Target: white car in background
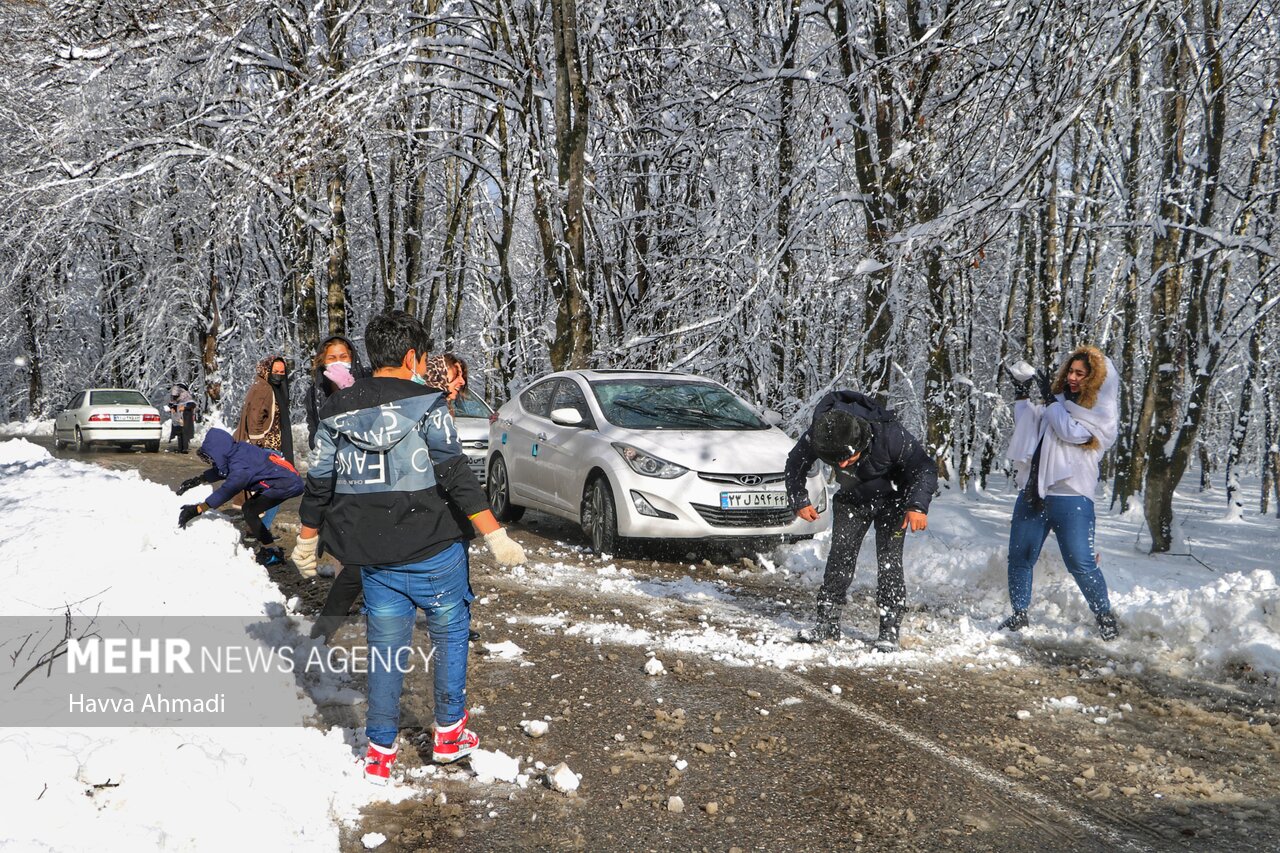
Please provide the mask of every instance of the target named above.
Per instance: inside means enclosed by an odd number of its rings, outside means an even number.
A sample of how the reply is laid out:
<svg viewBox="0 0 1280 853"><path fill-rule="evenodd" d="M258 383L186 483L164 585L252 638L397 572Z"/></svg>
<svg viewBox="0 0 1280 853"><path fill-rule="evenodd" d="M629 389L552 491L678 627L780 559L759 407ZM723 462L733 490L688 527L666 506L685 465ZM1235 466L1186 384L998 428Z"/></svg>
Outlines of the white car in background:
<svg viewBox="0 0 1280 853"><path fill-rule="evenodd" d="M494 417L494 410L481 398L469 394L454 400L453 417L458 433L459 441L468 459L469 465L483 486L486 480L486 455L489 444L490 425Z"/></svg>
<svg viewBox="0 0 1280 853"><path fill-rule="evenodd" d="M162 432L161 414L140 391L128 389L87 389L74 396L54 419L54 445L59 449L73 443L78 451L87 451L92 444L113 444L124 449L136 444L143 444L148 452L159 452Z"/></svg>
<svg viewBox="0 0 1280 853"><path fill-rule="evenodd" d="M501 521L516 521L527 507L580 523L597 553L614 553L627 539L698 540L793 540L807 538L830 527L825 481L817 472L807 472L806 484L811 502L821 515L813 524L797 518L788 505L784 481L785 461L795 442L722 384L686 374L638 371L572 370L547 375L499 408L489 436L487 489L493 510Z"/></svg>

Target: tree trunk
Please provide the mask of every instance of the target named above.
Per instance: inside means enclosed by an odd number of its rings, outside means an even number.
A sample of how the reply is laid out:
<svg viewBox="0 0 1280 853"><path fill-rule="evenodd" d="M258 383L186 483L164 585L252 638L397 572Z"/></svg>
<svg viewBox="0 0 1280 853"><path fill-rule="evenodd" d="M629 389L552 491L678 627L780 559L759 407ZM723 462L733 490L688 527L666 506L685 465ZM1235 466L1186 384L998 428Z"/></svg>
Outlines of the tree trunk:
<svg viewBox="0 0 1280 853"><path fill-rule="evenodd" d="M1057 175L1058 161L1056 153L1046 161L1046 199L1041 214L1041 254L1039 269L1041 319L1044 359L1047 364L1052 364L1059 351L1064 348L1062 338L1062 284L1059 269L1059 250L1058 180Z"/></svg>
<svg viewBox="0 0 1280 853"><path fill-rule="evenodd" d="M775 373L779 380L793 376L797 354L795 348L800 335L799 296L795 283L791 231L794 155L792 146L794 89L795 50L800 24L800 0L790 0L787 28L782 45L780 68L776 162L777 174L777 202L775 226L778 256L777 272L782 299L781 314L774 319L775 334L773 344Z"/></svg>
<svg viewBox="0 0 1280 853"><path fill-rule="evenodd" d="M1210 263L1218 251L1203 251L1204 233L1212 222L1227 126L1227 93L1216 35L1221 28L1221 4L1215 0L1203 0L1202 42L1195 54L1208 65L1200 74L1188 74L1184 79L1206 79L1210 95L1204 122L1203 157L1196 169L1198 195L1174 210L1178 200L1167 192L1160 208L1166 231L1157 238L1152 269L1159 271L1153 297L1159 299L1161 310L1152 312L1156 321L1156 351L1151 363L1156 374L1154 439L1148 453L1148 490L1146 514L1153 541L1153 551L1169 551L1168 535L1172 525L1172 496L1186 468L1209 402L1211 384L1220 362L1225 319L1226 284L1221 276L1214 304ZM1174 85L1174 96L1165 95L1166 175L1184 159L1181 150L1186 116L1186 96ZM1184 406L1177 398L1187 364L1195 366ZM1194 225L1179 236L1188 209L1195 211ZM1191 54L1178 63L1178 47L1166 51L1177 65L1190 64ZM1191 258L1188 274L1178 265L1185 256ZM1180 321L1179 308L1186 301L1185 328ZM1163 480L1159 489L1152 490L1153 477ZM1182 369L1168 369L1173 364L1184 365Z"/></svg>
<svg viewBox="0 0 1280 853"><path fill-rule="evenodd" d="M927 250L924 262L927 294L929 298L930 351L926 372L924 397L927 447L937 467L939 478L945 482L954 476L954 459L956 396L953 383L952 344L954 306L949 304L948 285L942 274L941 250L935 247Z"/></svg>
<svg viewBox="0 0 1280 853"><path fill-rule="evenodd" d="M1115 474L1111 506L1119 505L1122 511L1127 510L1130 498L1139 491L1144 474L1150 414L1146 406L1145 382L1141 397L1137 396L1136 384L1140 321L1138 292L1140 281L1138 261L1142 237L1138 220L1138 204L1141 176L1142 111L1138 108L1142 98L1142 65L1139 47L1136 43L1129 51L1128 105L1132 116L1128 143L1123 153L1126 218L1129 224L1125 236L1125 256L1127 263L1122 308L1124 323L1122 350L1121 383L1119 390L1119 432L1114 455ZM1135 417L1135 398L1141 401L1137 408L1141 416Z"/></svg>
<svg viewBox="0 0 1280 853"><path fill-rule="evenodd" d="M346 182L345 178L346 158L339 156L328 181L328 201L330 209L330 230L327 268L327 284L326 303L328 323L328 335L346 335L348 331L348 306L350 286L350 275L348 263L348 247L345 206ZM318 340L313 347L303 347L303 352L309 355L318 350Z"/></svg>
<svg viewBox="0 0 1280 853"><path fill-rule="evenodd" d="M388 310L394 306L394 223L391 219L391 211L387 210L387 219L385 223L379 200L372 159L365 144L361 142L362 163L366 182L374 244L376 252L377 292L381 294L380 302L383 310ZM389 176L388 187L394 187L396 176L395 158L393 152L388 167ZM391 146L394 152L395 142Z"/></svg>
<svg viewBox="0 0 1280 853"><path fill-rule="evenodd" d="M222 379L219 366L219 336L222 330L219 300L220 283L216 265L216 256L211 256L209 273L204 304L204 314L205 322L198 331L205 394L210 406L217 406L222 400Z"/></svg>
<svg viewBox="0 0 1280 853"><path fill-rule="evenodd" d="M37 296L29 273L23 272L19 277L18 283L26 358L28 418L38 418L44 416L42 364L40 349L40 324L37 319Z"/></svg>
<svg viewBox="0 0 1280 853"><path fill-rule="evenodd" d="M1160 174L1161 195L1159 231L1153 241L1151 265L1154 281L1150 299L1152 328L1149 365L1148 394L1153 418L1147 457L1145 514L1152 539L1152 553L1166 552L1171 548L1173 517L1171 502L1180 467L1174 456L1177 449L1175 433L1179 426L1178 404L1175 396L1181 384L1180 353L1184 272L1180 264L1179 245L1182 217L1175 184L1183 167L1180 148L1186 115L1186 96L1182 90L1184 61L1178 37L1170 36L1163 50L1160 136L1162 163Z"/></svg>
<svg viewBox="0 0 1280 853"><path fill-rule="evenodd" d="M549 352L554 369L587 368L593 348L593 323L590 286L585 251L585 159L588 136L588 94L578 36L577 0L551 0L556 76L554 105L559 188L562 205L560 212L563 229L563 283L559 289L556 322L556 337Z"/></svg>

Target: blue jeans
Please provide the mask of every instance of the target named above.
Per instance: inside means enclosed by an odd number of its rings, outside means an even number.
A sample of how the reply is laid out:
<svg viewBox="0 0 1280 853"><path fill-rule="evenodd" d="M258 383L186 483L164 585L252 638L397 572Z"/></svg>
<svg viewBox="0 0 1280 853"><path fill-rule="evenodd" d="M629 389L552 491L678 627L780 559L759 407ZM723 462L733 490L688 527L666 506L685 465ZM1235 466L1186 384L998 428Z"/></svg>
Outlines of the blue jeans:
<svg viewBox="0 0 1280 853"><path fill-rule="evenodd" d="M1064 563L1082 592L1092 612L1096 615L1110 610L1106 581L1097 564L1094 545L1095 519L1093 502L1085 497L1045 496L1043 510L1035 514L1020 493L1014 508L1009 541L1008 582L1011 604L1015 611L1028 609L1031 602L1033 569L1050 531L1055 533Z"/></svg>
<svg viewBox="0 0 1280 853"><path fill-rule="evenodd" d="M394 743L398 732L404 673L412 667L422 666L421 658L409 654L417 607L425 610L433 652L431 660L435 722L445 727L462 719L466 701L466 675L472 594L468 578L468 551L465 543L457 542L436 555L420 562L401 566L362 566L361 570L366 613L369 650L368 699L366 734L371 742L388 747Z"/></svg>

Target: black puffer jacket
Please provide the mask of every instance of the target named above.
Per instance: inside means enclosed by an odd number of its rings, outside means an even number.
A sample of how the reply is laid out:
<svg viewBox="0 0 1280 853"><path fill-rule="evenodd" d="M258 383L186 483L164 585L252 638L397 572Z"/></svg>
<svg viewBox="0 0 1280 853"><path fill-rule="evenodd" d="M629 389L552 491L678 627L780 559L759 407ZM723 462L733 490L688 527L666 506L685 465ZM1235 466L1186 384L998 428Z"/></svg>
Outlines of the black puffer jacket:
<svg viewBox="0 0 1280 853"><path fill-rule="evenodd" d="M870 423L873 433L871 444L854 465L845 469L835 469L840 488L834 499L840 502L864 503L880 497L896 495L905 508L927 512L937 486L937 468L920 442L905 429L891 410L885 408L871 398L857 392L845 390L830 393L819 402L814 412L813 421L832 409L846 411ZM789 453L786 468L786 486L791 508L796 511L810 503L805 485L806 473L818 458L811 443L812 423Z"/></svg>

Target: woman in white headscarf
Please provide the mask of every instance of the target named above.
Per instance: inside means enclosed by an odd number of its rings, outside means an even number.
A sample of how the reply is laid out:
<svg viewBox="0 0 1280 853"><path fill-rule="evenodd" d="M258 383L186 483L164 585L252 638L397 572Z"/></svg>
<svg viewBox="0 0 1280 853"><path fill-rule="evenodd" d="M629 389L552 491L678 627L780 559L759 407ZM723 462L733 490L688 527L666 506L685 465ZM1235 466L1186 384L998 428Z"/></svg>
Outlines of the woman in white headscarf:
<svg viewBox="0 0 1280 853"><path fill-rule="evenodd" d="M1118 427L1118 376L1114 364L1096 346L1078 346L1066 359L1051 384L1045 374L1015 384L1019 392L1015 407L1015 426L1008 453L1015 466L1020 491L1013 513L1009 543L1008 584L1013 613L999 627L1015 632L1027 626L1032 587L1033 569L1049 533L1055 533L1065 565L1077 583L1097 621L1102 638L1109 641L1118 635L1118 626L1111 611L1106 582L1096 560L1094 496L1098 485L1100 457L1115 443ZM1026 399L1032 383L1039 384L1039 400Z"/></svg>

